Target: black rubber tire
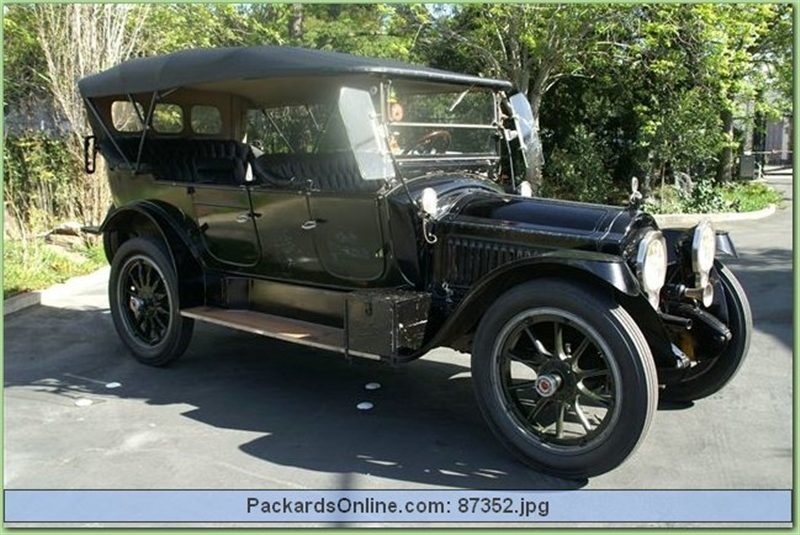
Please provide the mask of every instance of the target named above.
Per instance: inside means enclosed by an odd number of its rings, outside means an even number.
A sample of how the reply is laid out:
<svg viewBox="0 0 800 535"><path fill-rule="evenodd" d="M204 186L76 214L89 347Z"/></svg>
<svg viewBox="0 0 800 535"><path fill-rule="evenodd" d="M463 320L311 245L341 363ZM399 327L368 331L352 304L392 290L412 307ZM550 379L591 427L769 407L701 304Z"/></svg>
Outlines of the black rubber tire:
<svg viewBox="0 0 800 535"><path fill-rule="evenodd" d="M111 313L116 331L123 342L138 361L151 366L165 366L174 362L183 355L192 337L194 320L181 317L177 277L171 261L158 242L149 238L137 237L123 243L117 251L112 262L109 283L109 297ZM159 303L159 312L154 309L151 316L139 322L133 308L131 285L135 283L132 270L138 268L140 281L142 276L142 268L146 270L149 285L143 285L142 291L150 292L153 304ZM153 334L153 340L144 340L148 333ZM156 328L163 329L163 334L153 333ZM159 298L154 297L158 289ZM157 314L160 325L156 325ZM143 326L146 321L149 329Z"/></svg>
<svg viewBox="0 0 800 535"><path fill-rule="evenodd" d="M749 350L752 328L752 314L748 298L741 284L734 274L724 265L717 263L716 268L717 274L727 307L728 325L733 337L721 355L717 358L698 363L680 382L665 385L661 393L662 400L675 402L690 402L707 397L719 391L736 375L743 363Z"/></svg>
<svg viewBox="0 0 800 535"><path fill-rule="evenodd" d="M562 279L543 279L525 283L506 292L490 307L479 324L473 344L472 375L479 407L490 428L505 446L527 465L546 473L569 478L589 477L612 470L632 454L645 437L658 403L657 375L650 349L641 331L630 315L607 294ZM529 410L531 399L521 400L519 386L527 381L513 385L510 360L521 361L501 355L507 343L522 344L523 333L532 327L544 330L526 334L533 342L538 332L547 332L547 318L553 318L553 325L563 322L560 333L553 336L554 348L566 348L567 360L547 358L531 375L537 378L546 374L544 369L553 362L570 362L562 374L565 378L559 392L551 397L575 395L573 405L565 409L559 400L557 420L561 420L561 430L551 437L530 422L546 411L534 409L525 417L521 416L523 407ZM565 415L571 413L578 418L580 389L568 383L578 381L578 363L585 354L606 367L606 388L614 391L613 403L595 428L585 427L586 437L573 439L574 445L554 444L562 438ZM596 350L586 352L586 346L573 358L570 344L564 343L568 335L577 341L576 334L589 341ZM535 390L533 406L545 399ZM519 350L517 345L508 350L508 355ZM583 415L581 422L592 423ZM538 360L542 353L536 350Z"/></svg>

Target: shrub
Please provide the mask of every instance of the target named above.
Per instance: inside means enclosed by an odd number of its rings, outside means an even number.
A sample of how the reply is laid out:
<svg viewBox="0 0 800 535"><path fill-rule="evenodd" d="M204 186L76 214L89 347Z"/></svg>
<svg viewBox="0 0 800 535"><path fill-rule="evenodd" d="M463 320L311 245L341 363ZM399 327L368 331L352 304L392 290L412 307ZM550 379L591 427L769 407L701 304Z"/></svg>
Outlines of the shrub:
<svg viewBox="0 0 800 535"><path fill-rule="evenodd" d="M613 187L612 181L609 151L596 136L583 125L579 125L568 139L564 146L554 148L544 170L545 178L541 194L546 197L550 197L589 202L609 202L617 193Z"/></svg>
<svg viewBox="0 0 800 535"><path fill-rule="evenodd" d="M8 136L4 141L3 163L4 167L4 199L7 209L5 213L14 219L13 226L25 232L40 233L53 227L56 221L76 218L76 197L75 178L78 171L66 140L39 134L31 134L21 137Z"/></svg>
<svg viewBox="0 0 800 535"><path fill-rule="evenodd" d="M26 240L7 240L3 243L3 291L5 296L32 290L39 290L64 281L71 277L89 273L103 266L106 262L101 245L95 245L87 248L79 247L72 249L64 249L48 245L40 239Z"/></svg>
<svg viewBox="0 0 800 535"><path fill-rule="evenodd" d="M778 192L765 183L751 182L733 182L722 184L717 184L710 180L704 180L699 182L688 192L673 186L666 186L655 191L653 196L646 201L645 210L654 213L709 213L732 212L745 212L761 210L772 204L780 205L783 199Z"/></svg>

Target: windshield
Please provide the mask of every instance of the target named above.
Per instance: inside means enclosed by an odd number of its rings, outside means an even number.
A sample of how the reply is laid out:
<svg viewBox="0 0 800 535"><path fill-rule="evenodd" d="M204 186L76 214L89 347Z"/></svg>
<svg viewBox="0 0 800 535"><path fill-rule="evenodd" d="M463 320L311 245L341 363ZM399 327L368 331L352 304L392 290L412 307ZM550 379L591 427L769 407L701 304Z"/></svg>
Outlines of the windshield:
<svg viewBox="0 0 800 535"><path fill-rule="evenodd" d="M466 86L436 85L416 85L395 83L387 86L385 93L384 114L391 151L399 158L417 159L447 156L458 158L483 158L495 156L497 152L496 104L493 92L484 89Z"/></svg>

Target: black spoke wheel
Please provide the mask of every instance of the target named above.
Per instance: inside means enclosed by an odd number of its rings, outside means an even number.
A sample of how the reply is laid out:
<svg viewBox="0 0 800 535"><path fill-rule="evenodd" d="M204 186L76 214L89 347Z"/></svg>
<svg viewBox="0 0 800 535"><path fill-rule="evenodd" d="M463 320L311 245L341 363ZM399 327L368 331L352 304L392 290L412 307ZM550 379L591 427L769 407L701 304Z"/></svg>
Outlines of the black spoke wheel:
<svg viewBox="0 0 800 535"><path fill-rule="evenodd" d="M702 360L677 382L667 384L662 392L662 398L669 401L684 402L696 400L712 395L724 387L736 374L742 365L749 350L752 327L752 314L747 296L741 284L732 272L722 264L716 263L716 272L718 283L715 288L717 297L710 311L723 320L731 331L732 338L718 357Z"/></svg>
<svg viewBox="0 0 800 535"><path fill-rule="evenodd" d="M161 366L171 363L183 354L191 338L194 322L180 315L177 279L172 265L167 256L158 244L146 238L135 238L124 243L117 252L113 260L109 285L109 294L112 317L119 336L138 361L151 365Z"/></svg>
<svg viewBox="0 0 800 535"><path fill-rule="evenodd" d="M539 280L516 287L504 295L489 309L479 325L473 348L473 378L479 405L491 428L504 444L527 464L549 473L569 477L585 477L605 472L617 466L633 452L645 435L657 403L656 373L650 352L643 335L628 313L609 298L561 280Z"/></svg>

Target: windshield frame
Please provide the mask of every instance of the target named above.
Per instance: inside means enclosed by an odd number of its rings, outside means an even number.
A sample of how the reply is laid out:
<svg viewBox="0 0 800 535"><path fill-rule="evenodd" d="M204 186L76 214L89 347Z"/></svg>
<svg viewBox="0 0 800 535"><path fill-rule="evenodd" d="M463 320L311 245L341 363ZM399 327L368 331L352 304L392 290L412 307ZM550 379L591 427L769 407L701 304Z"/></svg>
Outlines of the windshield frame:
<svg viewBox="0 0 800 535"><path fill-rule="evenodd" d="M502 136L501 113L500 105L502 98L501 92L496 89L467 84L459 85L453 84L429 83L423 84L431 89L430 93L452 93L455 103L453 109L460 104L466 93L474 91L491 95L492 114L491 121L485 123L441 122L393 121L390 114L391 97L395 86L404 86L405 79L394 82L391 78L381 81L379 93L380 100L379 115L387 142L391 146L392 129L396 127L407 128L427 128L439 130L457 130L461 129L477 131L481 130L497 132L498 136L497 148L492 152L480 152L419 154L407 153L403 151L395 152L393 156L398 165L433 163L434 162L442 164L464 162L484 164L492 168L496 167L502 158L499 142ZM439 91L433 90L440 87ZM418 81L413 80L414 85Z"/></svg>

